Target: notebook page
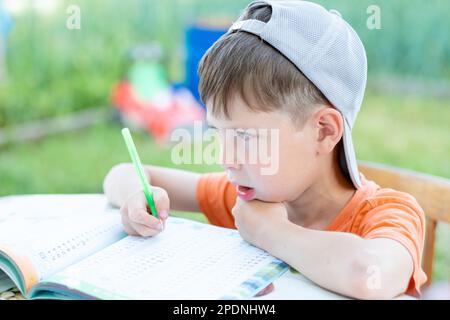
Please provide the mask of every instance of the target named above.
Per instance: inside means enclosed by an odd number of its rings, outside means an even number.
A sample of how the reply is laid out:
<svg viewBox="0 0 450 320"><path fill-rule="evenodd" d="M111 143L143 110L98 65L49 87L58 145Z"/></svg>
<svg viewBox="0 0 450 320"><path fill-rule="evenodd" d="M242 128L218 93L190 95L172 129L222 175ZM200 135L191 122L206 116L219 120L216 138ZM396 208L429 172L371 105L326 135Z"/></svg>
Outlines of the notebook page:
<svg viewBox="0 0 450 320"><path fill-rule="evenodd" d="M58 271L119 240L126 236L122 228L118 209L114 209L109 206L104 196L100 195L47 195L45 196L22 196L3 199L0 205L0 243L6 246L14 253L28 257L36 269L41 280Z"/></svg>
<svg viewBox="0 0 450 320"><path fill-rule="evenodd" d="M287 265L262 250L252 246L242 239L236 230L226 229L174 217L170 217L163 232L154 237L146 238L129 236L92 256L49 278L46 282L56 282L99 298L110 299L199 299L242 298L251 297L288 269Z"/></svg>

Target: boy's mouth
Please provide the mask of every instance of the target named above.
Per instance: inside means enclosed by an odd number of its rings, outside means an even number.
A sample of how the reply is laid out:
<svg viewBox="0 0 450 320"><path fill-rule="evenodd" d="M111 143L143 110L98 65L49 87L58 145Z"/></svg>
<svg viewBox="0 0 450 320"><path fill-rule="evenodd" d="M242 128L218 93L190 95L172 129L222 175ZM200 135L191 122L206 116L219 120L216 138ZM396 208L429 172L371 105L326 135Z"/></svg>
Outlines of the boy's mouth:
<svg viewBox="0 0 450 320"><path fill-rule="evenodd" d="M245 186L240 185L236 185L236 190L238 195L241 199L245 201L249 201L253 198L255 194L255 190L253 188Z"/></svg>

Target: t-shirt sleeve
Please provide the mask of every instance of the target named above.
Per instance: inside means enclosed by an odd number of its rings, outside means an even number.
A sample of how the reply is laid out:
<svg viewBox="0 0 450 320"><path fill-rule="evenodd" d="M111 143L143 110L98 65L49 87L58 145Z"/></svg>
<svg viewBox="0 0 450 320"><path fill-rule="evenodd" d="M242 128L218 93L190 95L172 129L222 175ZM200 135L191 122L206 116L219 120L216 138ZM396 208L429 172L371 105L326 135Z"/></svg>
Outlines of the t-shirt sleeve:
<svg viewBox="0 0 450 320"><path fill-rule="evenodd" d="M236 191L232 184L229 182L225 173L221 172L222 173L206 173L201 176L197 186L196 197L200 208L211 224L223 227L231 228L235 228L234 218L230 212L235 204L237 195Z"/></svg>
<svg viewBox="0 0 450 320"><path fill-rule="evenodd" d="M391 190L369 201L371 209L366 213L360 224L360 236L367 239L382 238L388 238L397 241L405 247L411 255L413 262L413 271L406 293L415 296L420 296L420 286L424 284L427 278L421 267L421 259L423 251L425 227L425 216L423 210L414 198L408 194Z"/></svg>

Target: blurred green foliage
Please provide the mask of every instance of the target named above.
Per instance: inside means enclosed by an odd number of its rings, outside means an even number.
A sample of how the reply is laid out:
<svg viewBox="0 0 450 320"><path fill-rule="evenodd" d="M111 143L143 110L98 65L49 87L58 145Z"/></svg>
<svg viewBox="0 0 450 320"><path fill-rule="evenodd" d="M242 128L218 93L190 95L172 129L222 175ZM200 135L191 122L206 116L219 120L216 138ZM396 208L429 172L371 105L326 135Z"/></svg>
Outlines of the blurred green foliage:
<svg viewBox="0 0 450 320"><path fill-rule="evenodd" d="M33 119L38 119L96 106L108 106L110 99L110 94L113 84L121 78L127 67L126 51L138 42L159 41L166 50L165 62L172 81L184 81L183 63L184 49L183 27L199 18L220 19L227 17L231 20L236 18L249 1L243 0L212 1L190 0L125 0L78 0L74 1L62 0L55 14L44 16L39 15L32 11L17 17L8 42L7 60L9 80L0 84L0 127ZM368 57L370 74L405 74L428 78L450 78L450 38L447 33L450 28L450 2L445 0L434 0L426 2L419 0L379 0L375 3L381 8L381 30L369 30L366 26L368 6L374 3L370 0L353 1L343 0L317 0L328 8L338 9L357 31L365 44ZM69 4L77 4L81 10L81 30L66 29L66 9Z"/></svg>

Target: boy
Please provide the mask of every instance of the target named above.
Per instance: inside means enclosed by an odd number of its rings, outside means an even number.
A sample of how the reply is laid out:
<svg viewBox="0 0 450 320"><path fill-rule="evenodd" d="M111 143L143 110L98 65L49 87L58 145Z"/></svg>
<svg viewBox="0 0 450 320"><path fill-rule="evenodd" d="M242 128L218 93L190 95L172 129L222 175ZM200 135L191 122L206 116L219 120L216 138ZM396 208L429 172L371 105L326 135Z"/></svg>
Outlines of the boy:
<svg viewBox="0 0 450 320"><path fill-rule="evenodd" d="M226 172L201 175L178 170L146 166L148 178L155 187L155 201L163 222L168 216L169 206L177 210L203 212L211 223L224 227L237 228L244 239L283 260L320 286L347 296L364 299L391 298L403 293L418 295L426 277L421 268L421 259L424 237L424 212L412 196L390 189L383 189L359 174L350 132L363 99L367 72L365 50L358 36L336 11L328 11L316 4L304 1L257 1L250 4L229 31L208 50L199 66L200 81L199 90L206 106L208 123L218 131L223 156L228 157L236 148L232 141L241 140L246 146L249 142L276 140L279 164L274 174L262 174L263 163L251 163L234 155L223 162ZM128 233L149 236L156 235L162 228L158 220L149 215L145 200L131 165L122 164L113 168L104 180L104 191L110 202L121 207L123 226ZM276 139L263 134L261 128L276 132Z"/></svg>

